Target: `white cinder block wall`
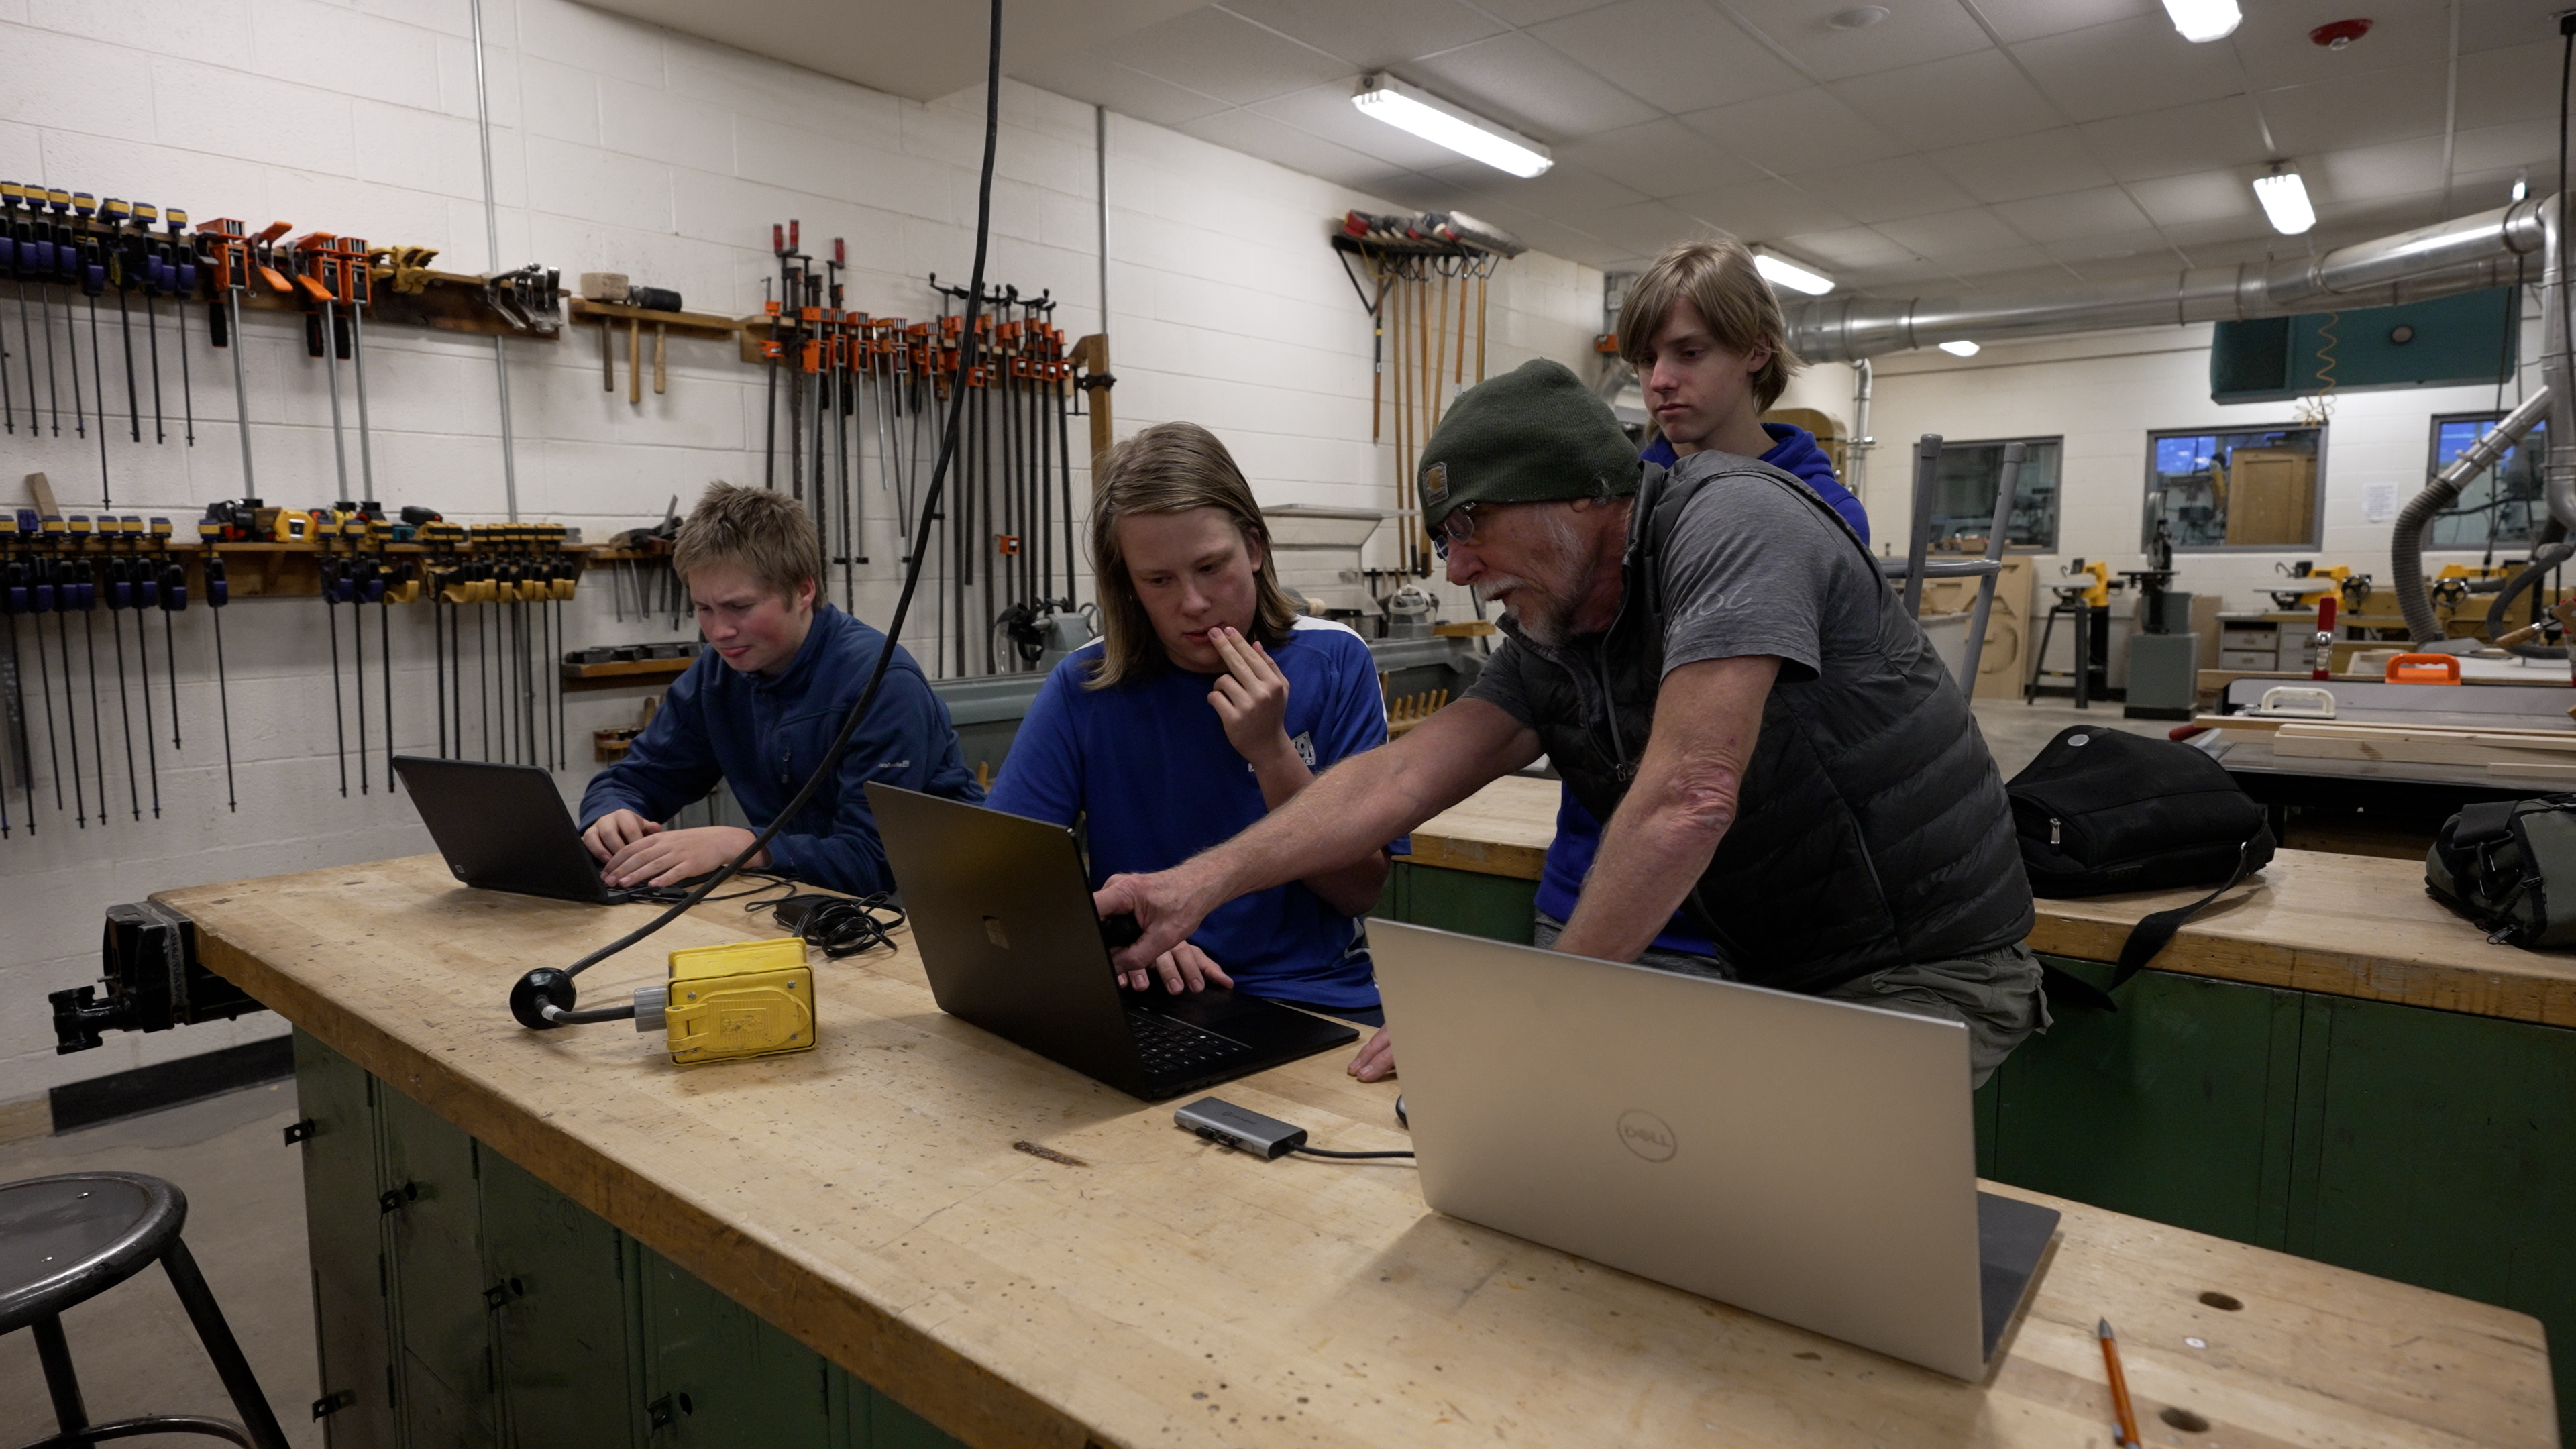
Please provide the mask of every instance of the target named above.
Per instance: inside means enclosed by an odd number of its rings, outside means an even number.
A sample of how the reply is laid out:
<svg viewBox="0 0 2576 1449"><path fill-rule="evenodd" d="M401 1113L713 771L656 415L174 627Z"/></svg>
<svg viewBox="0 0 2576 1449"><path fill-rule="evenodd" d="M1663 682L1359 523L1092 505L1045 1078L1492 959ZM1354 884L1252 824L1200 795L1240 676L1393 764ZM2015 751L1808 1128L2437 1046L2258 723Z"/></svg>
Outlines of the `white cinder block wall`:
<svg viewBox="0 0 2576 1449"><path fill-rule="evenodd" d="M2072 558L2104 559L2117 569L2144 567L2143 524L2150 432L2184 428L2249 429L2293 422L2292 402L2219 405L2209 400L2210 325L2098 334L1989 346L1971 361L1928 350L1878 359L1871 428L1878 440L1864 497L1880 545L1901 550L1910 504L1910 444L1927 431L1958 441L2060 435L2065 441L2059 548L2035 562L2043 584ZM2490 386L2340 392L2334 400L2323 468L2324 523L2321 549L2178 554L2178 588L2220 596L2227 611L2269 610L2266 590L2282 582L2275 565L2301 559L2349 565L2384 589L2391 583L2389 544L2394 513L2429 477L2433 417L2493 409L2499 394ZM2538 387L2539 326L2536 305L2525 295L2521 387ZM2374 486L2394 496L2389 518L2371 522L2366 510ZM2471 551L2428 554L2428 567L2480 558ZM1839 417L1850 415L1848 368L1817 369L1841 374ZM2516 387L2502 389L2505 410L2519 402ZM2525 551L2500 545L2500 560Z"/></svg>
<svg viewBox="0 0 2576 1449"><path fill-rule="evenodd" d="M799 217L809 253L847 237L849 305L879 315L935 315L928 275L954 285L969 274L981 127L981 91L924 106L555 0L491 0L484 6L500 250L487 251L470 27L464 0L143 0L104 9L72 0L0 0L0 44L12 77L0 94L0 176L225 216L439 247L448 271L536 263L679 288L691 309L742 315L760 306L772 222ZM382 793L382 684L370 670L373 793L340 798L323 605L242 599L224 619L239 813L226 812L209 619L194 608L176 631L184 753L168 750L168 695L158 694L161 818L131 819L112 666L101 643L112 818L84 830L54 813L39 724L39 833L0 842L0 1097L282 1031L271 1015L53 1055L44 993L93 981L102 908L161 889L427 850L409 803ZM1392 506L1393 450L1369 443L1370 324L1323 237L1326 219L1374 199L1144 123L1108 117L1109 297L1118 434L1175 417L1207 423L1231 444L1264 502ZM669 392L633 406L601 389L595 338L576 330L559 342L510 343L519 512L603 535L652 520L714 478L757 479L764 415L763 379L717 343L672 337ZM369 333L376 496L477 522L506 514L494 370L489 341L387 326ZM1053 293L1070 336L1101 330L1094 111L1012 82L1004 92L988 281ZM323 372L288 319L261 315L243 351L260 496L308 507L338 496ZM166 513L184 530L208 502L243 494L230 367L191 318L196 446L135 447L115 430L107 451L116 512ZM1492 290L1490 365L1498 371L1540 354L1586 369L1602 289L1599 272L1535 253L1503 267ZM100 504L98 445L64 433L0 435L0 503L20 505L22 474L44 471L69 511ZM426 611L395 611L396 739L406 750L434 747ZM569 793L589 774L588 731L634 718L639 691L572 696L566 716ZM618 617L596 575L568 611L568 643L614 642L691 632ZM873 490L859 610L882 624L896 591L889 512ZM0 294L14 378L24 378L17 304ZM122 405L122 355L110 351L108 393ZM96 763L83 732L84 793L96 792ZM10 818L23 826L24 791L11 772ZM175 417L177 359L164 358Z"/></svg>

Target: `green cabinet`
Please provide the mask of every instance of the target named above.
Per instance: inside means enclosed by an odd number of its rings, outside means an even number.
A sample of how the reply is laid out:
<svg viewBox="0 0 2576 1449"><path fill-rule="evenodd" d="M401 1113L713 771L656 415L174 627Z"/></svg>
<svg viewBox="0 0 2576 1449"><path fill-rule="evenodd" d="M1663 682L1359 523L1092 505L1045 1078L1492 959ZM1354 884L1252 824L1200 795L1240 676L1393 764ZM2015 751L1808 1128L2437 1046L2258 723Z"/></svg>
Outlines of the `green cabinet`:
<svg viewBox="0 0 2576 1449"><path fill-rule="evenodd" d="M2240 1241L2281 1249L2293 1143L2292 1110L2300 1051L2300 993L2148 971L2121 988L2117 1013L2060 1007L2051 1030L2019 1047L1995 1078L1989 1175L2001 1181ZM2053 959L2050 964L2106 986L2110 971L2096 964Z"/></svg>
<svg viewBox="0 0 2576 1449"><path fill-rule="evenodd" d="M336 1449L952 1449L956 1441L301 1031L295 1041L308 1226L327 1442Z"/></svg>
<svg viewBox="0 0 2576 1449"><path fill-rule="evenodd" d="M2305 1256L2531 1313L2548 1325L2562 1423L2576 1423L2576 1178L2576 1031L2367 1001L2319 996L2307 1000L2298 1099L2300 1131L2307 1145L2290 1185L2289 1250Z"/></svg>
<svg viewBox="0 0 2576 1449"><path fill-rule="evenodd" d="M1391 865L1376 916L1462 933L1525 944L1531 941L1535 883L1515 878L1421 866L1399 856Z"/></svg>

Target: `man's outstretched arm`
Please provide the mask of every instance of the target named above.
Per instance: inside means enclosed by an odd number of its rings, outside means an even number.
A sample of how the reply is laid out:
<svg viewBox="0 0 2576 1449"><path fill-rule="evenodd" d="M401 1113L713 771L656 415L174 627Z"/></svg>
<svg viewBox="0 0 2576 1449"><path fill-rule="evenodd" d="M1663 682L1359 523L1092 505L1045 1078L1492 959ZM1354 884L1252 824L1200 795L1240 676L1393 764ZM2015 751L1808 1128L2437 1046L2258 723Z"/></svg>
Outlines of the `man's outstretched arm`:
<svg viewBox="0 0 2576 1449"><path fill-rule="evenodd" d="M1673 670L1662 679L1650 737L1631 788L1605 827L1600 848L1575 912L1553 949L1606 960L1633 961L1646 949L1695 885L1736 817L1743 777L1757 740L1764 707L1782 661L1772 656L1746 656L1695 662Z"/></svg>
<svg viewBox="0 0 2576 1449"><path fill-rule="evenodd" d="M1147 973L1155 959L1185 939L1216 908L1247 893L1322 874L1360 859L1492 781L1535 760L1541 749L1536 733L1497 706L1472 698L1451 704L1393 743L1344 760L1241 834L1173 868L1147 875L1112 875L1094 895L1100 915L1133 914L1145 934L1114 957L1122 975Z"/></svg>

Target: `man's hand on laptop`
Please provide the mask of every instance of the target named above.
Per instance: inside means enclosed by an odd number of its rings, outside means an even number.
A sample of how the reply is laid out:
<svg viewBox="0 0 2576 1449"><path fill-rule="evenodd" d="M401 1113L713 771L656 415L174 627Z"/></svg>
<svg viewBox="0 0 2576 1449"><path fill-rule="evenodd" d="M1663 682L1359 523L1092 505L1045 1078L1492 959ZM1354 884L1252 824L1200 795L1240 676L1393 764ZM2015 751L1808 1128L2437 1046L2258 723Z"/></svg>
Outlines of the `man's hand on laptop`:
<svg viewBox="0 0 2576 1449"><path fill-rule="evenodd" d="M1124 874L1111 875L1094 894L1096 912L1104 921L1121 913L1134 917L1142 936L1112 954L1113 967L1122 984L1144 990L1155 974L1168 972L1168 959L1221 900L1200 904L1190 883L1191 865L1186 865L1146 875Z"/></svg>
<svg viewBox="0 0 2576 1449"><path fill-rule="evenodd" d="M667 829L647 824L648 833L625 843L602 865L602 878L611 888L672 885L708 874L730 861L755 838L755 832L735 827L717 826L688 829ZM748 868L760 868L768 864L765 850L748 863Z"/></svg>
<svg viewBox="0 0 2576 1449"><path fill-rule="evenodd" d="M1121 984L1139 990L1148 990L1158 976L1166 990L1174 994L1202 992L1211 983L1229 988L1234 985L1230 976L1210 957L1192 943L1185 941L1156 958L1148 970L1117 973Z"/></svg>
<svg viewBox="0 0 2576 1449"><path fill-rule="evenodd" d="M1396 1073L1390 1030L1381 1026L1345 1070L1363 1082L1374 1082L1394 1077Z"/></svg>

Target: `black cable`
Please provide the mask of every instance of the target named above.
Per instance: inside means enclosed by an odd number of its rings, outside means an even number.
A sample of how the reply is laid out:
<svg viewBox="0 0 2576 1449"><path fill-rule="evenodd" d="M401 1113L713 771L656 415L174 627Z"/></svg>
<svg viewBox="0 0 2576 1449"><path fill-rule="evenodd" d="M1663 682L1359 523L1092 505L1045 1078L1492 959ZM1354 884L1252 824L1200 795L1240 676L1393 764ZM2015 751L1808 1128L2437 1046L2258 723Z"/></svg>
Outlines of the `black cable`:
<svg viewBox="0 0 2576 1449"><path fill-rule="evenodd" d="M736 857L649 923L588 954L566 968L539 968L524 975L510 993L510 1013L524 1027L542 1031L570 1018L578 997L572 979L587 968L644 940L700 902L757 856L790 820L803 811L825 779L832 775L881 689L917 587L926 548L929 517L936 511L955 451L967 388L963 383L977 364L979 312L989 245L992 185L998 136L1003 0L991 0L985 140L981 164L973 266L959 351L959 368L911 562L874 669L820 762L795 795ZM617 1019L581 1014L581 1020Z"/></svg>
<svg viewBox="0 0 2576 1449"><path fill-rule="evenodd" d="M1416 1154L1412 1151L1348 1152L1336 1151L1301 1146L1290 1149L1292 1153L1324 1158L1341 1159L1374 1159L1413 1158Z"/></svg>
<svg viewBox="0 0 2576 1449"><path fill-rule="evenodd" d="M749 914L769 909L781 929L792 932L805 942L822 950L828 958L838 959L872 949L893 949L891 932L905 924L908 915L888 891L857 898L815 893L792 894L778 899L753 901L742 908Z"/></svg>

